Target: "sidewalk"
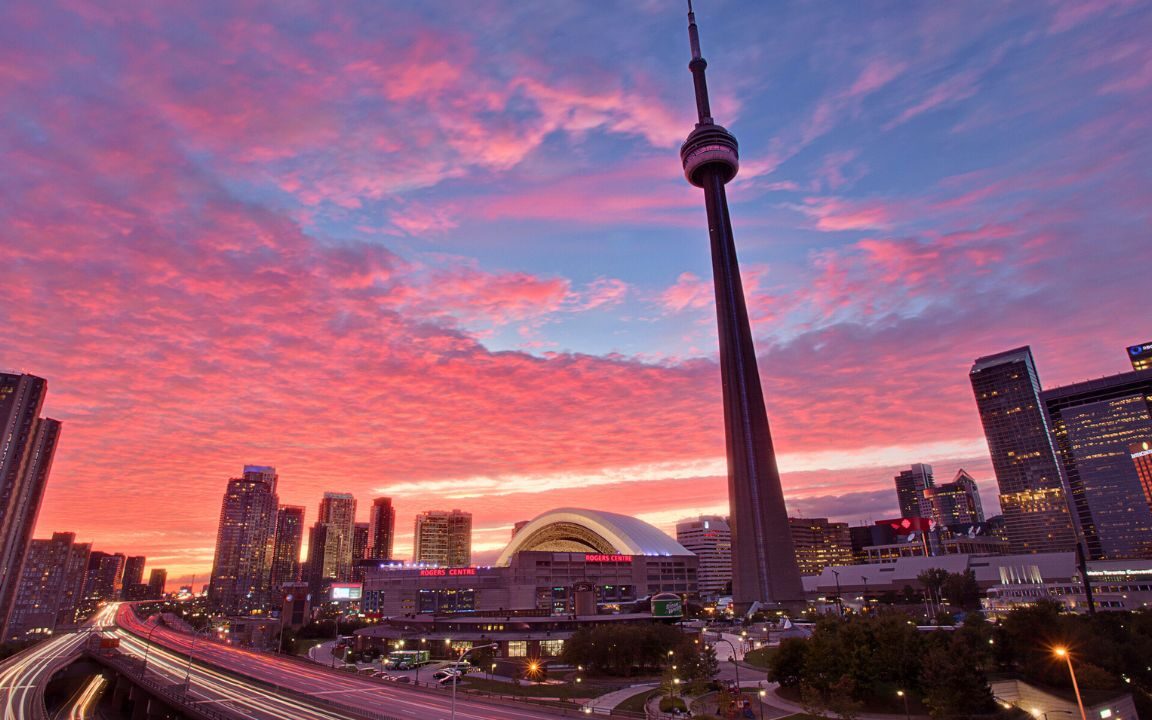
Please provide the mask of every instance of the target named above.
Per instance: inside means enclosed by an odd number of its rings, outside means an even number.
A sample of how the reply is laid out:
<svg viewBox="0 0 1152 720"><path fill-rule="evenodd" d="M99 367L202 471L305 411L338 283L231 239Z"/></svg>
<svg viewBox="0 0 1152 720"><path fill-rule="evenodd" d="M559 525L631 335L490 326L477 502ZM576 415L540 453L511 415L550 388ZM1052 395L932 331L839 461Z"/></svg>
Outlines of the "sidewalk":
<svg viewBox="0 0 1152 720"><path fill-rule="evenodd" d="M770 705L789 710L794 713L802 713L806 711L801 706L780 696L777 691L779 687L775 682L766 687L768 692L763 701L766 705ZM905 713L891 714L869 713L861 713L856 716L859 720L905 720ZM931 720L927 715L911 715L912 720Z"/></svg>
<svg viewBox="0 0 1152 720"><path fill-rule="evenodd" d="M641 683L588 700L583 706L591 709L593 713L606 714L612 711L618 704L631 697L644 691L650 691L659 687L659 683Z"/></svg>

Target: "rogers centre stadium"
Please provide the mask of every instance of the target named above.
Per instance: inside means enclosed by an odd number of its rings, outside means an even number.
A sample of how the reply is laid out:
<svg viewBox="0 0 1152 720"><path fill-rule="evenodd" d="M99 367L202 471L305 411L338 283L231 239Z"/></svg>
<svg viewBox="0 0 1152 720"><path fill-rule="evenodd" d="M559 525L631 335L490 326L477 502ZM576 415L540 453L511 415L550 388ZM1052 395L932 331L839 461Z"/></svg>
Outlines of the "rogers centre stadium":
<svg viewBox="0 0 1152 720"><path fill-rule="evenodd" d="M475 642L496 643L501 658L558 656L564 640L583 624L653 622L653 612L628 613L632 602L663 593L689 599L697 597L697 556L655 527L633 517L590 509L563 508L544 512L519 530L492 567L436 568L384 565L367 568L361 610L383 617L380 623L358 631L359 643L403 648L405 640L436 651L449 641L452 648L470 646Z"/></svg>
<svg viewBox="0 0 1152 720"><path fill-rule="evenodd" d="M564 508L544 512L521 529L491 567L428 568L388 565L367 568L361 609L387 618L416 614L496 613L527 610L550 615L595 614L665 591L692 598L697 595L697 557L659 529L633 517L596 510Z"/></svg>

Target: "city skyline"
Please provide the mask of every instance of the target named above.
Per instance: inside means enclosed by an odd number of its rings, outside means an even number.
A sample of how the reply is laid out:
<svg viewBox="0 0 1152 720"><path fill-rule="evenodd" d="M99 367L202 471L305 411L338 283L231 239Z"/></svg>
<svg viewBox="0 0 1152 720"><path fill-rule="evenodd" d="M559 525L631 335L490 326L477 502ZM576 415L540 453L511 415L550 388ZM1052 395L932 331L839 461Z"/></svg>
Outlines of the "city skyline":
<svg viewBox="0 0 1152 720"><path fill-rule="evenodd" d="M269 463L286 479L282 503L312 508L325 490L349 490L362 502L392 496L402 529L424 508L454 506L474 513L477 554L502 546L512 522L558 506L611 507L671 530L678 519L727 511L709 268L697 195L680 178L673 154L692 118L679 3L624 3L597 9L551 6L438 14L433 8L388 7L400 33L386 34L367 8L271 10L264 18L150 10L43 7L13 19L6 32L0 92L23 120L0 126L0 147L19 160L3 180L1 260L17 268L0 292L7 335L0 362L48 379L53 388L43 411L66 424L34 537L66 530L105 549L147 556L177 584L210 565L220 490L239 464ZM966 375L973 358L1029 344L1048 388L1125 370L1127 348L1152 336L1130 297L1152 252L1139 236L1148 219L1147 145L1139 142L1148 105L1147 8L1104 3L1021 4L992 18L965 7L913 7L885 18L802 5L752 13L737 3L709 2L695 8L709 32L716 112L741 140L744 168L729 190L786 495L792 515L850 521L893 516L892 474L914 462L932 464L944 479L963 466L979 481L988 515L995 514L995 481ZM602 39L594 48L576 40L595 27ZM510 49L503 38L535 38ZM411 554L402 532L395 552Z"/></svg>

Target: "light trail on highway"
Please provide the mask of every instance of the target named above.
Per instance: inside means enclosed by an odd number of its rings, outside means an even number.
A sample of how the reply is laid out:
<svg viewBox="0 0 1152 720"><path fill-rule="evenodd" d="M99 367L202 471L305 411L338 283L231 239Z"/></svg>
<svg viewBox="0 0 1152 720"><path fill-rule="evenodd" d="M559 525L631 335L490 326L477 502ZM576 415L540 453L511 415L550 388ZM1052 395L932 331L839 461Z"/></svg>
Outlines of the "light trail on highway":
<svg viewBox="0 0 1152 720"><path fill-rule="evenodd" d="M44 689L53 674L72 660L79 658L85 643L94 631L104 625L114 625L117 606L107 606L99 611L81 631L59 635L44 641L10 658L0 665L0 702L5 720L38 720L44 717L43 700Z"/></svg>
<svg viewBox="0 0 1152 720"><path fill-rule="evenodd" d="M259 718L326 720L337 716L342 708L352 717L365 713L403 720L448 720L451 713L450 698L417 689L399 687L274 656L203 641L189 635L140 621L130 607L122 606L115 618L121 629L121 646L142 657L148 644L145 639L151 633L151 648L148 652L148 667L151 672L155 658L164 674L182 682L192 653L193 689L200 693L195 698L206 701L225 699L230 703L239 704ZM459 720L547 720L580 714L576 708L569 712L483 703L457 699L455 715ZM236 677L242 676L262 682L259 686ZM315 704L298 698L314 698Z"/></svg>

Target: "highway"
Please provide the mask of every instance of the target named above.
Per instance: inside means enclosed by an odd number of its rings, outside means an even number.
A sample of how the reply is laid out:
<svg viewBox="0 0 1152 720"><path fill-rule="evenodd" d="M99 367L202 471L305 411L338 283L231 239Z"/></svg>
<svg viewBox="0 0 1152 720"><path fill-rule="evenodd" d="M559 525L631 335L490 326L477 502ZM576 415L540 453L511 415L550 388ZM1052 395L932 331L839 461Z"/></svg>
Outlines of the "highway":
<svg viewBox="0 0 1152 720"><path fill-rule="evenodd" d="M355 716L339 714L341 710L393 720L448 720L451 713L450 693L446 691L415 689L358 677L344 672L206 641L153 623L140 621L129 606L123 605L116 614L116 622L124 632L119 633L122 650L143 657L149 635L152 645L148 650L148 672L159 672L173 682L183 682L188 669L188 652L192 653L190 700L194 702L216 702L231 710L242 710L242 715L260 720L323 720ZM455 715L460 720L544 720L581 714L574 710L567 712L505 704L483 703L463 694L457 697ZM236 675L251 678L272 686L268 688L238 679Z"/></svg>
<svg viewBox="0 0 1152 720"><path fill-rule="evenodd" d="M107 607L98 612L89 622L84 630L54 637L10 658L0 665L0 702L5 720L43 720L46 716L43 704L44 689L53 674L79 657L92 630L102 625L112 625L115 620L115 607Z"/></svg>

